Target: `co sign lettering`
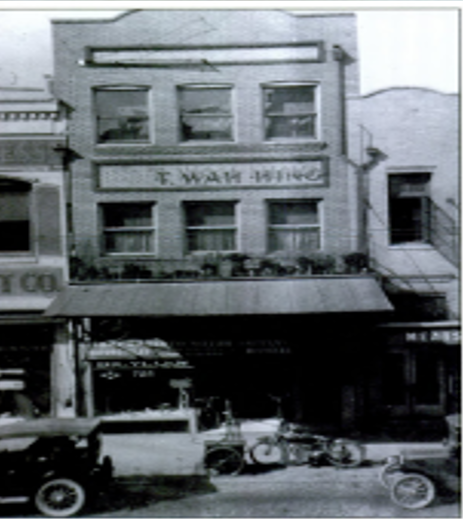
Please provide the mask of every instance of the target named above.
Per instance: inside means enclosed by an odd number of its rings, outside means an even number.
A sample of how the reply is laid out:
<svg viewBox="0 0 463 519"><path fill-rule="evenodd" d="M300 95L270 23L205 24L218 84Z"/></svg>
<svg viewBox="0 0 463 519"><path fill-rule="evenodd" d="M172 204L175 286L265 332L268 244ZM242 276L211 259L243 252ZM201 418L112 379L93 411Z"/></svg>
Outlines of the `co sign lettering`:
<svg viewBox="0 0 463 519"><path fill-rule="evenodd" d="M26 272L19 275L11 273L0 273L0 294L18 294L25 293L32 294L36 293L41 294L50 294L58 291L60 287L57 275L49 272Z"/></svg>

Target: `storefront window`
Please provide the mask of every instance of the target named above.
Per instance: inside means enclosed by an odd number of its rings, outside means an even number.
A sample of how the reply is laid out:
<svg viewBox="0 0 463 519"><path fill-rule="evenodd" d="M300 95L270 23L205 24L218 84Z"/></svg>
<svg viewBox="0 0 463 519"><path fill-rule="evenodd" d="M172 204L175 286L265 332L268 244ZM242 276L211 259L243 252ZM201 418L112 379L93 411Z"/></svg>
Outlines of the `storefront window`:
<svg viewBox="0 0 463 519"><path fill-rule="evenodd" d="M4 180L0 180L0 253L21 252L27 252L31 250L30 221L30 185L22 182Z"/></svg>
<svg viewBox="0 0 463 519"><path fill-rule="evenodd" d="M280 251L295 252L311 252L320 250L320 228L319 201L313 200L308 201L285 201L269 202L269 209L268 247L270 252Z"/></svg>
<svg viewBox="0 0 463 519"><path fill-rule="evenodd" d="M106 254L128 254L153 253L154 249L155 227L154 228L153 208L152 204L134 204L125 203L121 204L105 204L102 206L103 230L103 249Z"/></svg>
<svg viewBox="0 0 463 519"><path fill-rule="evenodd" d="M181 129L181 141L188 141L203 140L210 141L229 141L233 140L233 119L231 97L231 88L228 86L183 86L179 88L180 121Z"/></svg>
<svg viewBox="0 0 463 519"><path fill-rule="evenodd" d="M276 84L263 87L264 103L264 114L265 136L265 140L305 138L317 138L317 112L316 99L317 87L312 84Z"/></svg>
<svg viewBox="0 0 463 519"><path fill-rule="evenodd" d="M95 90L95 103L98 143L145 142L149 140L148 118L148 90L144 88L107 88Z"/></svg>
<svg viewBox="0 0 463 519"><path fill-rule="evenodd" d="M185 207L186 215L186 226L187 248L189 252L202 251L234 251L236 247L235 202L207 202L205 203L187 203Z"/></svg>

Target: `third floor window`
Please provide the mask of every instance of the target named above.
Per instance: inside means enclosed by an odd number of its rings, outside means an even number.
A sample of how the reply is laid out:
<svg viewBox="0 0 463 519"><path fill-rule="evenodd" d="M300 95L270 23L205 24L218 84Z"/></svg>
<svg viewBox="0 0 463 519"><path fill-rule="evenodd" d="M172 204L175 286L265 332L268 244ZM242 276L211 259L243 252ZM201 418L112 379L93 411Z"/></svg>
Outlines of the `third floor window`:
<svg viewBox="0 0 463 519"><path fill-rule="evenodd" d="M266 140L293 139L311 139L318 138L317 131L317 87L313 84L299 84L275 83L263 87L264 103L264 134Z"/></svg>
<svg viewBox="0 0 463 519"><path fill-rule="evenodd" d="M131 143L146 142L149 140L148 93L148 89L144 88L117 87L96 89L95 96L95 101L97 141L100 143Z"/></svg>
<svg viewBox="0 0 463 519"><path fill-rule="evenodd" d="M204 85L185 85L178 88L180 115L180 137L182 141L233 141L233 134L232 91L231 86L215 85L208 86Z"/></svg>

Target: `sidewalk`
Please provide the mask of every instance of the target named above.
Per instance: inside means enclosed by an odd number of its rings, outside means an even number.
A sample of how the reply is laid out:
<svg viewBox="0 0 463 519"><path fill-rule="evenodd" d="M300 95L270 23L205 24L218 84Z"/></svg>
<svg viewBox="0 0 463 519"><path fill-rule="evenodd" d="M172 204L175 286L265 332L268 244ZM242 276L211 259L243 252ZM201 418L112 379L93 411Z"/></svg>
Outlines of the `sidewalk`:
<svg viewBox="0 0 463 519"><path fill-rule="evenodd" d="M220 440L224 434L224 428L195 434L185 433L144 433L108 434L104 436L103 445L103 454L108 454L113 458L115 469L115 476L150 475L201 475L205 474L202 462L204 451L204 441L209 440ZM423 443L366 443L366 460L375 463L380 463L389 456L396 454L404 449L416 448L423 449L431 448L436 449L443 448L442 443ZM242 424L241 431L248 447L253 444L257 437L275 432L275 425L271 420L258 422L246 422Z"/></svg>

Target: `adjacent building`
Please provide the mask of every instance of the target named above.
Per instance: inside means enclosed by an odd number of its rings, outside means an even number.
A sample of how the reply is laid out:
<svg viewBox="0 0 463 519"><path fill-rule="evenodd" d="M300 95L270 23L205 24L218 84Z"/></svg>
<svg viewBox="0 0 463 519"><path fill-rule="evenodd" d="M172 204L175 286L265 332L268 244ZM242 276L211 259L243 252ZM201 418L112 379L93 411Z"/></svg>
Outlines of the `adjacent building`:
<svg viewBox="0 0 463 519"><path fill-rule="evenodd" d="M459 252L460 163L459 146L459 97L421 88L393 88L349 99L350 117L350 155L352 168L360 178L358 219L365 232L360 234L359 248L368 254L370 264L383 280L383 287L396 310L389 322L380 328L380 339L374 355L365 360L369 365L366 411L380 427L392 422L395 426L412 421L426 422L459 410L461 363L460 359Z"/></svg>
<svg viewBox="0 0 463 519"><path fill-rule="evenodd" d="M68 281L65 236L63 154L60 150L65 148L65 121L50 91L33 88L0 87L0 413L4 416L20 414L24 416L73 415L75 402L72 346L67 338L67 322L44 316L45 311L53 299Z"/></svg>

